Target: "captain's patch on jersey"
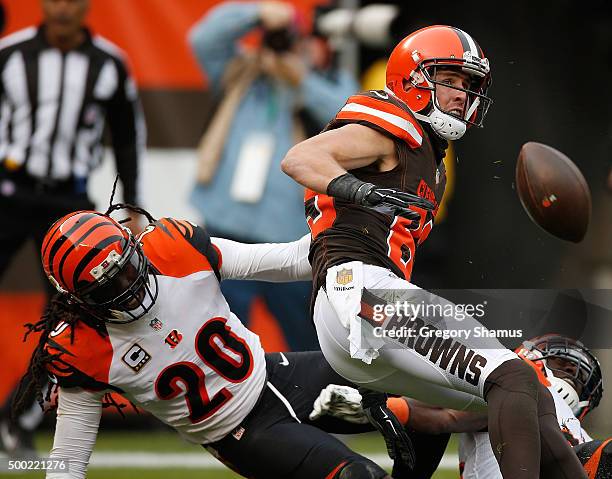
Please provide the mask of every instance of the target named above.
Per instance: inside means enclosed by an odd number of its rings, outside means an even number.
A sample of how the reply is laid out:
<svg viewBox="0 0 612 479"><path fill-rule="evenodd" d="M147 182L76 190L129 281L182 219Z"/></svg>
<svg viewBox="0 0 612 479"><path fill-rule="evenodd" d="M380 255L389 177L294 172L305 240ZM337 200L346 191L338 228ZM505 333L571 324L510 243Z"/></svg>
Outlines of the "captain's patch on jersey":
<svg viewBox="0 0 612 479"><path fill-rule="evenodd" d="M138 373L151 358L151 357L142 347L135 343L126 353L122 358L122 361L137 373Z"/></svg>

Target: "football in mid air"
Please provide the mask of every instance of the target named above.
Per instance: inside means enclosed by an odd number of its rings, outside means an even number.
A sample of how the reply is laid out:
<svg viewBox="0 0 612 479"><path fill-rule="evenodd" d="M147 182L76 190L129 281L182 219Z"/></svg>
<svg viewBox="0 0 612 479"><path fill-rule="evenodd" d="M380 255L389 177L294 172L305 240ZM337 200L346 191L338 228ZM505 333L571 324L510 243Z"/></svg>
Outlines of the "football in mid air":
<svg viewBox="0 0 612 479"><path fill-rule="evenodd" d="M581 172L569 158L559 151L542 143L528 142L521 147L516 167L516 189L522 205L532 220L549 233L561 239L578 243L585 237L591 214L591 197L589 188Z"/></svg>

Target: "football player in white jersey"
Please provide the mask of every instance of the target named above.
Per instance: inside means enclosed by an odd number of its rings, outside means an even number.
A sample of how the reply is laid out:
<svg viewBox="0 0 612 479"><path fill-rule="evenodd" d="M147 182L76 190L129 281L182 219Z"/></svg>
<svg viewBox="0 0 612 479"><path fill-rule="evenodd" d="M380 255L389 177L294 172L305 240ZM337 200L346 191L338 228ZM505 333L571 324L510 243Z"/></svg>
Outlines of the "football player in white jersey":
<svg viewBox="0 0 612 479"><path fill-rule="evenodd" d="M109 392L116 392L172 427L188 441L202 445L230 467L246 477L369 479L385 478L388 474L373 462L357 454L308 419L312 403L325 384L343 380L327 365L321 353L264 354L258 336L245 328L229 308L219 289L219 281L225 278L283 281L310 279L311 271L307 258L310 237L292 243L248 245L209 236L204 229L190 223L169 218L153 220L137 238L106 214L79 210L60 219L47 232L41 251L44 270L59 292L41 320L29 328L42 333L15 405L16 412L33 394L42 402L41 389L49 373L59 388L57 423L51 458L69 458L69 473L47 473L48 478L84 478L97 433L103 404ZM338 421L318 424L338 433L348 429Z"/></svg>
<svg viewBox="0 0 612 479"><path fill-rule="evenodd" d="M536 370L541 383L545 385L551 392L554 400L558 424L569 443L575 446L593 440L581 426L581 420L600 403L603 392L602 374L599 361L583 344L567 337L552 334L537 337L525 342L517 350L517 354L533 366ZM501 479L502 476L490 445L487 432L473 432L461 434L459 450L460 469L463 479Z"/></svg>
<svg viewBox="0 0 612 479"><path fill-rule="evenodd" d="M541 383L548 388L553 396L558 424L569 443L576 447L592 440L580 423L586 414L598 406L603 394L602 372L599 361L582 343L563 336L551 334L537 337L523 343L516 351L519 356L534 368ZM433 474L445 449L450 433L461 433L459 449L460 470L463 479L496 479L502 477L498 464L492 451L488 435L486 414L452 410L429 405L409 398L391 398L388 406L410 432L424 434L420 441L412 439L416 447L416 468L410 478L428 478ZM316 419L325 415L329 415L356 423L366 423L367 419L360 405L360 398L356 390L348 386L330 385L324 389L315 402L311 417ZM595 451L578 457L585 466ZM601 461L594 469L602 467Z"/></svg>

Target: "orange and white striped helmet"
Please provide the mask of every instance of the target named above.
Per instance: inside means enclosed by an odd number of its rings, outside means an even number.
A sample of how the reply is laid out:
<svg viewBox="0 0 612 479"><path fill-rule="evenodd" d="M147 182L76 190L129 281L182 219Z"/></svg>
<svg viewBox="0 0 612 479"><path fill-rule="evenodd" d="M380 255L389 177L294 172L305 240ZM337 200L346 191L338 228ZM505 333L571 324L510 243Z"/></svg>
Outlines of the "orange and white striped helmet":
<svg viewBox="0 0 612 479"><path fill-rule="evenodd" d="M481 127L492 100L486 95L491 82L489 62L478 43L467 33L457 28L443 25L436 25L421 29L407 36L395 47L388 61L386 71L386 87L408 105L418 118L431 124L434 131L447 140L459 139L470 125ZM455 69L469 75L471 85L466 89L443 85L447 87L463 91L467 94L467 100L461 115L444 111L436 100L436 86L442 84L435 79L437 69Z"/></svg>
<svg viewBox="0 0 612 479"><path fill-rule="evenodd" d="M139 318L151 309L157 295L157 280L149 281L149 264L139 243L127 228L123 227L109 216L93 211L78 211L69 214L56 221L47 232L42 244L41 253L43 268L48 278L60 293L66 294L74 301L93 314L107 322L118 323L129 322Z"/></svg>

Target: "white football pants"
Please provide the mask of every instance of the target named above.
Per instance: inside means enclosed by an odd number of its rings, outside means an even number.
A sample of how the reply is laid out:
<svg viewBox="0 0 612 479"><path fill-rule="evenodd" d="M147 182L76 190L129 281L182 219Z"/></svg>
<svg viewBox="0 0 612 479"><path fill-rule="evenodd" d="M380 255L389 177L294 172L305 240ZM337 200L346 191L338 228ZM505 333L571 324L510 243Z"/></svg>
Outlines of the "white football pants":
<svg viewBox="0 0 612 479"><path fill-rule="evenodd" d="M314 321L321 348L328 362L336 372L356 384L376 390L410 397L434 404L455 409L482 410L486 405L483 396L483 388L488 375L503 362L519 357L494 338L476 338L476 331L484 331L482 326L475 318L449 314L456 306L448 301L421 289L384 268L354 261L330 268L327 272L326 287L318 290L314 310ZM407 305L424 308L411 317L406 315ZM429 315L424 303L440 305ZM444 331L456 331L449 337L444 337Z"/></svg>

